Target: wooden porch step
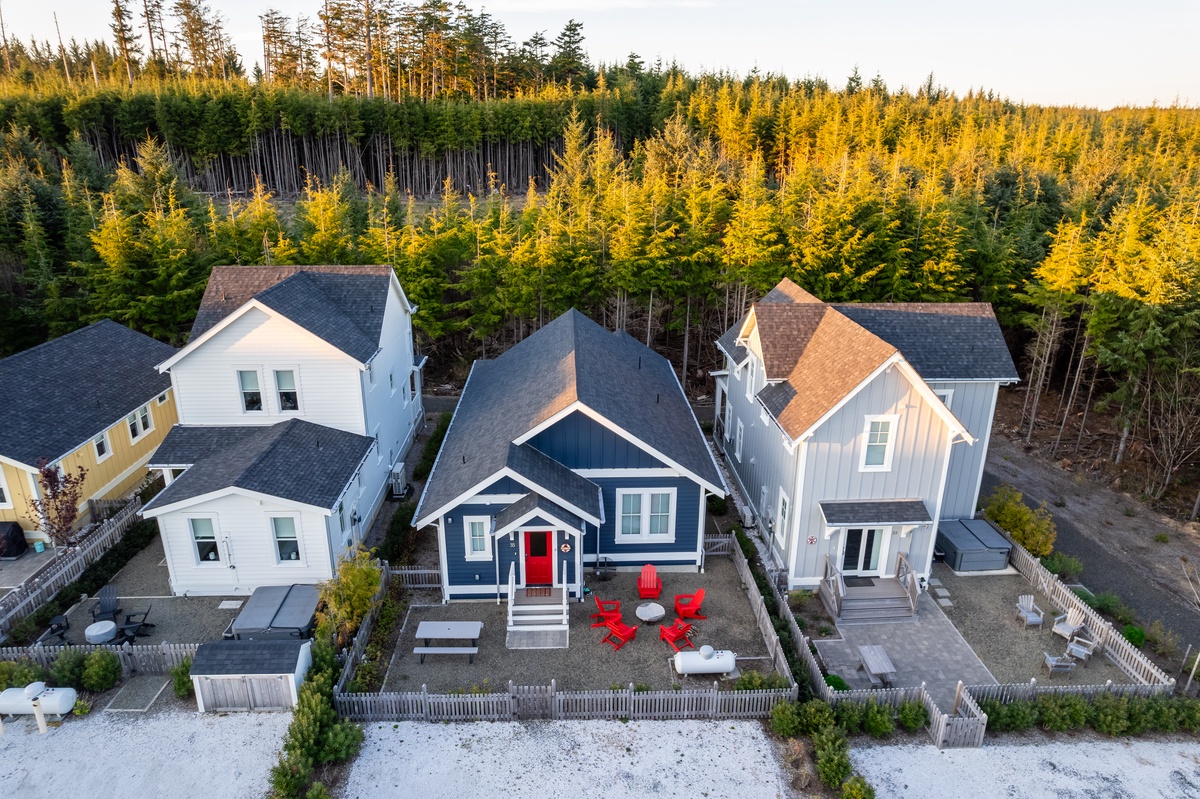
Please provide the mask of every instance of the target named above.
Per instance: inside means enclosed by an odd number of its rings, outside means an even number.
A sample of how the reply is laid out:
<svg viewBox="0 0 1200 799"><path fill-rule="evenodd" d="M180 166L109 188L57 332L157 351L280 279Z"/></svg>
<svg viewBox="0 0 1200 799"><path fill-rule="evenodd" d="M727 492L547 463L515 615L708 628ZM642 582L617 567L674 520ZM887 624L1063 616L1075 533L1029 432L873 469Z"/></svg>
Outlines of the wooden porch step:
<svg viewBox="0 0 1200 799"><path fill-rule="evenodd" d="M844 607L839 621L864 621L906 619L914 615L909 608L868 608L848 609Z"/></svg>
<svg viewBox="0 0 1200 799"><path fill-rule="evenodd" d="M555 614L514 614L512 621L513 625L521 625L551 623L557 623L563 626L563 614L560 612Z"/></svg>
<svg viewBox="0 0 1200 799"><path fill-rule="evenodd" d="M562 626L547 628L533 628L509 629L506 638L506 647L510 649L552 649L569 648L569 628Z"/></svg>
<svg viewBox="0 0 1200 799"><path fill-rule="evenodd" d="M538 590L537 595L531 596L527 594L528 589L521 588L516 589L513 604L518 606L523 605L561 605L563 597L563 591L562 587L554 587L547 594Z"/></svg>

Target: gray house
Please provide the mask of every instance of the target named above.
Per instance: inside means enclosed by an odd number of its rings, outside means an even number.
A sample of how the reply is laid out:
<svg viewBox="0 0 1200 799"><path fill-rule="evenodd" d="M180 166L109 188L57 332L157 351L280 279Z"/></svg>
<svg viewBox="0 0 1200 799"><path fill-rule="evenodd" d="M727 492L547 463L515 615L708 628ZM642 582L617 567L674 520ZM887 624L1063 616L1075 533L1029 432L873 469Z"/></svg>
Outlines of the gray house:
<svg viewBox="0 0 1200 799"><path fill-rule="evenodd" d="M714 437L769 540L775 564L786 572L788 587L818 589L833 612L844 619L899 616L913 614L920 586L929 573L939 521L974 517L999 386L1017 381L1016 370L990 306L976 303L826 304L785 278L717 341L727 367L716 373L717 399Z"/></svg>

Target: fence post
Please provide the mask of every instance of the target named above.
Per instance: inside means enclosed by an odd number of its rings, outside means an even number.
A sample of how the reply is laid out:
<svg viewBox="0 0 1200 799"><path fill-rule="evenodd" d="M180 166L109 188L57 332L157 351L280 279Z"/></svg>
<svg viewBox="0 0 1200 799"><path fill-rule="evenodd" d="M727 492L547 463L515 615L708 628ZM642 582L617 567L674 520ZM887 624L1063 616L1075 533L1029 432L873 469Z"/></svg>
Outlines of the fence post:
<svg viewBox="0 0 1200 799"><path fill-rule="evenodd" d="M634 719L634 685L632 682L628 684L627 693L627 718Z"/></svg>
<svg viewBox="0 0 1200 799"><path fill-rule="evenodd" d="M510 712L511 720L516 721L518 720L518 705L515 686L511 678L508 682L509 696Z"/></svg>
<svg viewBox="0 0 1200 799"><path fill-rule="evenodd" d="M427 684L422 684L422 709L425 721L427 722L431 721L431 710L428 695Z"/></svg>
<svg viewBox="0 0 1200 799"><path fill-rule="evenodd" d="M555 720L559 719L558 711L556 679L552 678L550 683L551 701L551 718Z"/></svg>

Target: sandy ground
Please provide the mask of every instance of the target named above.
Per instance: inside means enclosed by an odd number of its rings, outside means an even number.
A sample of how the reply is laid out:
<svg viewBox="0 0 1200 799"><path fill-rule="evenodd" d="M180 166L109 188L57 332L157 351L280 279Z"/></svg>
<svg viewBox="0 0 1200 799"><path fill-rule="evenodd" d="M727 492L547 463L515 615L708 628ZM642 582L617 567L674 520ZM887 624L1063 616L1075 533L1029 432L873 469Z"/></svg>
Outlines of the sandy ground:
<svg viewBox="0 0 1200 799"><path fill-rule="evenodd" d="M929 799L975 799L979 797L1019 797L1023 799L1122 799L1126 797L1176 799L1200 798L1200 748L1194 740L1085 741L1067 742L1037 737L1036 743L986 745L983 749L947 750L940 752L929 744L851 748L851 759L857 769L874 785L878 799Z"/></svg>
<svg viewBox="0 0 1200 799"><path fill-rule="evenodd" d="M85 718L68 718L61 727L40 736L30 716L5 723L0 742L0 795L25 799L56 799L79 796L139 799L230 799L263 797L268 789L268 775L292 714L288 713L240 713L217 716L179 710L148 714L96 712Z"/></svg>
<svg viewBox="0 0 1200 799"><path fill-rule="evenodd" d="M768 799L787 795L787 781L771 742L758 722L587 722L480 723L436 725L412 722L367 725L366 742L340 795L345 799L397 795L455 799L466 796L545 797L549 796L658 797Z"/></svg>

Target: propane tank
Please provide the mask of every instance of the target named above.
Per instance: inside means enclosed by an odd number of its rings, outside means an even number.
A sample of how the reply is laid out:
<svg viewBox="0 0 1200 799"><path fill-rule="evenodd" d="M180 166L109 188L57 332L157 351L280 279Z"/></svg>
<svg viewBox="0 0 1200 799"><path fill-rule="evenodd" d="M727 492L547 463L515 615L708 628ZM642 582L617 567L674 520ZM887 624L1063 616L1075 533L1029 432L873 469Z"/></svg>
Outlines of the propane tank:
<svg viewBox="0 0 1200 799"><path fill-rule="evenodd" d="M729 650L714 650L712 646L704 645L697 651L691 651L679 652L674 655L674 668L678 674L727 674L733 672L736 667L736 653Z"/></svg>

